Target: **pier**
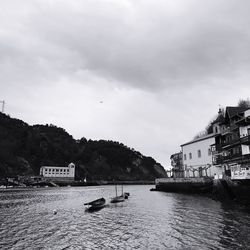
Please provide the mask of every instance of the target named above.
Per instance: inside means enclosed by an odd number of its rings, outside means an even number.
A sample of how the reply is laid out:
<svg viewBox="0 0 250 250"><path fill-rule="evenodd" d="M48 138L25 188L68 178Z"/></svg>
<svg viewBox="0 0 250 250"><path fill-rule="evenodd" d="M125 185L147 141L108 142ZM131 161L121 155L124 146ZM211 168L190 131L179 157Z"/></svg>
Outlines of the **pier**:
<svg viewBox="0 0 250 250"><path fill-rule="evenodd" d="M209 177L201 177L199 178L160 178L155 180L156 188L156 190L161 191L171 192L192 193L207 193L212 192L213 186L213 179Z"/></svg>

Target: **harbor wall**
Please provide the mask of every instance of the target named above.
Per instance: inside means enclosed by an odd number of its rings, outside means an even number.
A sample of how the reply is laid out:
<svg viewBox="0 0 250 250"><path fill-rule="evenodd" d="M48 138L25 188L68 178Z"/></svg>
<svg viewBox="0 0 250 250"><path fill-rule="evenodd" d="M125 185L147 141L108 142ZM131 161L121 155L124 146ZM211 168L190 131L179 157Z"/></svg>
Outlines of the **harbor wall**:
<svg viewBox="0 0 250 250"><path fill-rule="evenodd" d="M209 196L217 200L221 200L236 201L240 203L245 203L250 204L250 197L249 193L250 189L250 184L249 180L238 180L236 181L229 178L216 179L205 177L200 178L164 178L155 180L156 190L159 191L171 192L197 194L204 194Z"/></svg>
<svg viewBox="0 0 250 250"><path fill-rule="evenodd" d="M155 183L156 185L156 190L170 192L191 193L207 193L212 192L213 186L213 182L212 178L206 177L202 177L198 178L166 178L156 179Z"/></svg>

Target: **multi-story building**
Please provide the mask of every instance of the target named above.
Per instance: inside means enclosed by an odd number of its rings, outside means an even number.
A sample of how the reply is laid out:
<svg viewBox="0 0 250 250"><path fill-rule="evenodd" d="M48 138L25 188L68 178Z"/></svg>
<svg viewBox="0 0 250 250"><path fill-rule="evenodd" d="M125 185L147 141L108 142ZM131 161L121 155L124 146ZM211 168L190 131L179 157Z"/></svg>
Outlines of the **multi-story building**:
<svg viewBox="0 0 250 250"><path fill-rule="evenodd" d="M75 174L75 165L72 163L71 163L66 167L48 166L42 166L40 169L40 175L46 178L47 179L54 180L58 180L63 181L74 180Z"/></svg>
<svg viewBox="0 0 250 250"><path fill-rule="evenodd" d="M173 177L177 178L180 177L184 177L183 161L182 156L182 152L177 153L173 154L172 154L170 158L171 162L172 170Z"/></svg>
<svg viewBox="0 0 250 250"><path fill-rule="evenodd" d="M199 137L191 141L181 145L181 157L180 153L174 154L170 157L172 167L173 177L202 177L206 176L210 177L223 178L223 176L231 176L232 180L246 178L250 179L250 108L238 107L227 107L224 114L220 108L217 117L211 124L208 134ZM180 165L180 158L182 162ZM182 173L182 175L176 173Z"/></svg>
<svg viewBox="0 0 250 250"><path fill-rule="evenodd" d="M250 118L250 108L234 107L227 107L225 113L225 120L220 125L224 127L221 132L217 134L215 142L212 146L213 164L217 166L221 166L225 175L229 176L233 179L250 178Z"/></svg>

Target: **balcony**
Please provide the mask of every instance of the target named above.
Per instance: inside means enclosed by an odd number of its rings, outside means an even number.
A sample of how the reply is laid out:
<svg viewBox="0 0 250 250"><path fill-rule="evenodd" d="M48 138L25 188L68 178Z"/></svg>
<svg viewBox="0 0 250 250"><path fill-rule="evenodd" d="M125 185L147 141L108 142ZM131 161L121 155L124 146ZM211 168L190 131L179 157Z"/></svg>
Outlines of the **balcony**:
<svg viewBox="0 0 250 250"><path fill-rule="evenodd" d="M233 147L239 144L241 144L241 141L239 137L234 139L233 139L223 142L222 142L220 146L223 148L228 147Z"/></svg>
<svg viewBox="0 0 250 250"><path fill-rule="evenodd" d="M214 165L219 165L225 163L229 163L229 162L241 160L242 156L241 154L233 154L235 155L230 155L226 156L220 155L215 156L212 161Z"/></svg>
<svg viewBox="0 0 250 250"><path fill-rule="evenodd" d="M250 116L246 116L248 117L245 117L235 123L239 126L245 126L250 125Z"/></svg>
<svg viewBox="0 0 250 250"><path fill-rule="evenodd" d="M218 156L214 159L213 160L213 164L232 163L232 162L243 163L250 163L250 154L246 155L242 155L241 153L236 153L238 154L233 154L225 156Z"/></svg>
<svg viewBox="0 0 250 250"><path fill-rule="evenodd" d="M232 131L233 131L239 128L240 127L236 124L234 123L230 125L231 132Z"/></svg>
<svg viewBox="0 0 250 250"><path fill-rule="evenodd" d="M237 159L237 161L241 159L243 157L241 153L236 153L238 154L232 154L224 156L222 156L222 161L225 162L236 161Z"/></svg>
<svg viewBox="0 0 250 250"><path fill-rule="evenodd" d="M223 130L222 130L221 134L224 135L232 133L231 129L232 128L228 127L226 128Z"/></svg>
<svg viewBox="0 0 250 250"><path fill-rule="evenodd" d="M246 136L240 138L240 137L223 142L215 146L217 147L212 151L213 153L214 154L215 154L222 151L222 149L234 147L241 144L246 145L250 145L250 135Z"/></svg>
<svg viewBox="0 0 250 250"><path fill-rule="evenodd" d="M250 145L250 135L243 137L240 138L241 144L248 145Z"/></svg>
<svg viewBox="0 0 250 250"><path fill-rule="evenodd" d="M222 130L221 134L223 135L230 134L235 132L236 129L237 131L239 127L238 124L231 124L231 125L223 130Z"/></svg>

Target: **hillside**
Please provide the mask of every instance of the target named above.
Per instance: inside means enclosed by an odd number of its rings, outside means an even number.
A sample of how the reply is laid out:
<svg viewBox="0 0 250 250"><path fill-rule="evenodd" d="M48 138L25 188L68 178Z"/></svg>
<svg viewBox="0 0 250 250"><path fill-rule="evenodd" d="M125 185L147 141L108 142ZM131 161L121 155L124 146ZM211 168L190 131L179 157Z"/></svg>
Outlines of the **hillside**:
<svg viewBox="0 0 250 250"><path fill-rule="evenodd" d="M162 177L167 176L164 168L152 158L144 156L140 153L127 147L121 143L110 141L101 140L97 141L82 139L77 141L63 129L52 125L37 125L31 126L20 120L12 118L0 112L0 176L5 177L10 177L18 175L38 175L41 165L65 166L74 161L76 167L76 179L80 180L86 177L90 180L153 180L158 177Z"/></svg>

